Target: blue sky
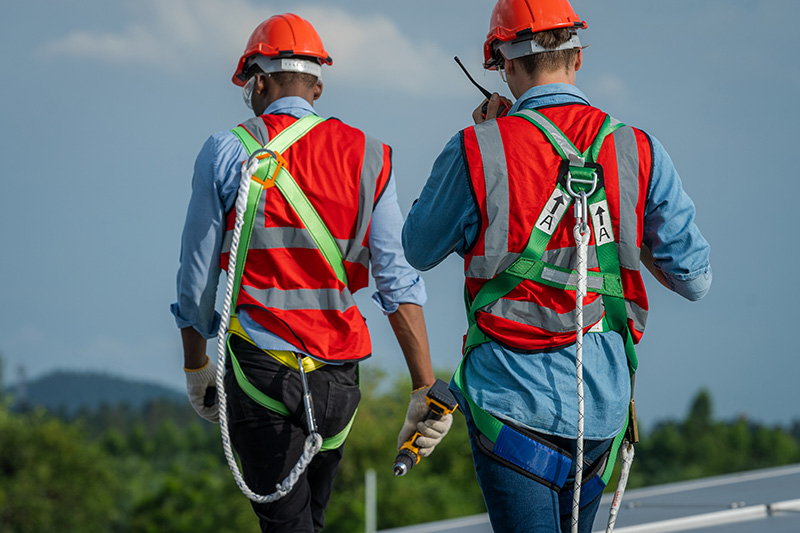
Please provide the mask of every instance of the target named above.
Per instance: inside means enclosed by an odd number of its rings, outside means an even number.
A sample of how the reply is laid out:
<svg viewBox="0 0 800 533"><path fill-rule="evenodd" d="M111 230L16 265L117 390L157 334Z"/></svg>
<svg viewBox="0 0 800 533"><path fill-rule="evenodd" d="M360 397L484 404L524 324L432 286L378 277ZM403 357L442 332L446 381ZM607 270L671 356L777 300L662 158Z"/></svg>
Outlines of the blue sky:
<svg viewBox="0 0 800 533"><path fill-rule="evenodd" d="M208 134L234 126L248 117L239 90L229 79L251 30L269 15L293 10L314 23L335 63L324 71L325 92L316 107L322 116L336 116L392 145L401 207L405 214L425 181L438 152L455 132L471 123L470 114L481 98L451 59L458 54L482 84L510 96L497 75L480 71L481 51L493 2L480 0L299 2L239 0L78 0L70 2L33 0L0 4L0 165L3 260L0 264L0 345L7 381L14 381L20 364L31 378L56 369L96 370L183 387L179 336L167 307L175 299L174 278L194 159ZM663 289L648 277L651 311L647 332L639 348L641 364L637 380L637 407L645 423L683 415L699 387L710 388L718 417L745 415L757 420L785 424L800 416L796 386L800 358L792 336L798 290L791 268L797 259L794 155L798 141L800 49L791 24L800 18L800 3L790 0L674 0L670 2L575 0L573 6L590 26L581 36L589 45L577 82L595 105L657 137L668 149L698 210L698 224L711 245L715 282L706 300L692 304ZM454 256L424 276L430 293L426 311L436 367L450 371L458 361L465 320L461 302L461 262ZM374 356L368 364L402 372L402 358L384 318L369 303L366 289L359 300L373 332Z"/></svg>

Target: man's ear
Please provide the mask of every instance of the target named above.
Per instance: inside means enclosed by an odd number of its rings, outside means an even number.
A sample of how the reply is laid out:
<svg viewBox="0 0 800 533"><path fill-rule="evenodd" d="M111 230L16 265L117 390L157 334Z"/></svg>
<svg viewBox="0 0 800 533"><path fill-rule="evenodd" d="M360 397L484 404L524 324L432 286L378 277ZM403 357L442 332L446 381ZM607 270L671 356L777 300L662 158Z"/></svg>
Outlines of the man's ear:
<svg viewBox="0 0 800 533"><path fill-rule="evenodd" d="M313 92L313 100L315 101L319 99L323 91L323 84L321 80L318 80L314 87Z"/></svg>
<svg viewBox="0 0 800 533"><path fill-rule="evenodd" d="M582 63L582 48L578 48L578 52L576 56L574 67L574 71L576 72L581 69Z"/></svg>
<svg viewBox="0 0 800 533"><path fill-rule="evenodd" d="M267 79L269 75L264 73L255 74L256 78L256 82L255 84L254 91L259 94L263 94L266 93L267 87Z"/></svg>

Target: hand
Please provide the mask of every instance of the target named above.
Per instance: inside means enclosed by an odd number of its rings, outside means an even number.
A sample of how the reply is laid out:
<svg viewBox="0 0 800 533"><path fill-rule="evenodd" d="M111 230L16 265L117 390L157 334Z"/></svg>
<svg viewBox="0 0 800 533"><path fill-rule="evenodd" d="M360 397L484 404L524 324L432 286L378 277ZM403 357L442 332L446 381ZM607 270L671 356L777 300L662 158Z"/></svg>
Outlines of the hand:
<svg viewBox="0 0 800 533"><path fill-rule="evenodd" d="M186 384L189 401L196 412L202 417L211 422L215 423L219 423L219 407L215 393L212 405L207 406L205 401L208 389L215 390L216 384L216 369L207 358L206 362L202 367L195 369L184 368L186 379Z"/></svg>
<svg viewBox="0 0 800 533"><path fill-rule="evenodd" d="M432 419L425 420L430 411L425 399L430 386L426 386L413 391L403 426L398 436L398 449L417 432L421 433L414 444L419 447L419 453L422 458L430 455L434 449L447 433L452 425L452 414L448 414L438 419Z"/></svg>
<svg viewBox="0 0 800 533"><path fill-rule="evenodd" d="M479 124L488 120L503 116L508 112L512 105L512 103L508 98L500 96L498 93L493 93L489 99L485 99L473 112L472 116L475 124ZM487 105L486 111L484 117L483 106Z"/></svg>

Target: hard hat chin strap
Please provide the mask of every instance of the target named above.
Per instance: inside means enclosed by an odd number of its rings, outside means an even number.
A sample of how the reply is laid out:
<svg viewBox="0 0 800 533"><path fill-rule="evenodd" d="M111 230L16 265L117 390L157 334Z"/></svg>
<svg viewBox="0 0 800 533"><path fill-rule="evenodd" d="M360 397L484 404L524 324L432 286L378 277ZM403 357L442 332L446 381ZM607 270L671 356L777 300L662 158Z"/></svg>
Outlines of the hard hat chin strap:
<svg viewBox="0 0 800 533"><path fill-rule="evenodd" d="M294 72L311 74L321 80L322 68L318 61L293 57L285 58L271 58L261 55L256 55L249 60L251 64L257 65L264 73L283 72Z"/></svg>
<svg viewBox="0 0 800 533"><path fill-rule="evenodd" d="M575 32L569 40L554 48L546 48L540 45L533 39L521 41L499 43L498 48L504 57L509 60L529 55L560 50L564 50L578 48L582 47L579 37Z"/></svg>

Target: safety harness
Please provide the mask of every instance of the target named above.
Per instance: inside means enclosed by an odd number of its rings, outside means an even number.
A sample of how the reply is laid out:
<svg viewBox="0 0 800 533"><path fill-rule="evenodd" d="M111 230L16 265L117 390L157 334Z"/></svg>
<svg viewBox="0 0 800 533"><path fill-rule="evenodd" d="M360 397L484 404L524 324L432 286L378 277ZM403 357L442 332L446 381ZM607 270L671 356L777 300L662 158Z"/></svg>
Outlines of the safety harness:
<svg viewBox="0 0 800 533"><path fill-rule="evenodd" d="M541 260L555 229L576 197L576 218L588 225L590 212L600 272L583 270L587 291L601 294L605 310L604 318L590 331L615 331L623 337L631 380L632 393L637 360L632 336L628 324L617 248L612 229L608 211L602 168L596 161L605 137L624 125L607 116L594 140L586 151L581 153L560 129L544 115L534 110L522 110L513 115L527 120L542 132L562 159L556 186L535 223L524 251L511 265L484 284L472 300L465 288L465 302L469 326L464 345L464 357L455 372L454 381L466 399L476 426L480 433L479 444L501 461L559 492L561 515L568 515L574 491L564 486L573 460L569 453L500 420L477 405L467 393L463 362L473 348L491 340L477 325L476 313L509 293L526 279L560 289L578 291L581 272L562 268ZM633 399L622 431L614 439L610 451L589 467L586 473L589 479L579 491L579 507L586 506L602 493L613 472L617 453L625 438L631 444L637 441ZM555 217L551 224L541 224L546 217Z"/></svg>
<svg viewBox="0 0 800 533"><path fill-rule="evenodd" d="M236 302L240 288L256 211L264 189L276 187L301 220L339 280L346 285L347 277L341 253L332 235L315 209L289 172L282 153L325 119L312 114L297 120L278 134L263 147L242 125L231 130L243 145L249 156L242 169L242 175L236 202L236 220L229 258L226 295L218 337L218 354L217 383L223 446L230 468L242 492L251 500L260 503L273 502L288 494L317 451L336 449L343 444L352 427L357 411L343 430L334 436L323 439L317 432L305 374L322 367L325 363L287 351L264 350L267 354L287 366L299 371L304 391L304 400L309 430L303 453L294 468L273 494L266 496L255 494L249 489L240 473L231 449L227 426L226 401L223 380L226 349L229 354L238 385L255 403L284 416L289 416L289 410L283 403L264 394L247 379L230 346L230 335L236 335L255 345L241 325L235 314Z"/></svg>

